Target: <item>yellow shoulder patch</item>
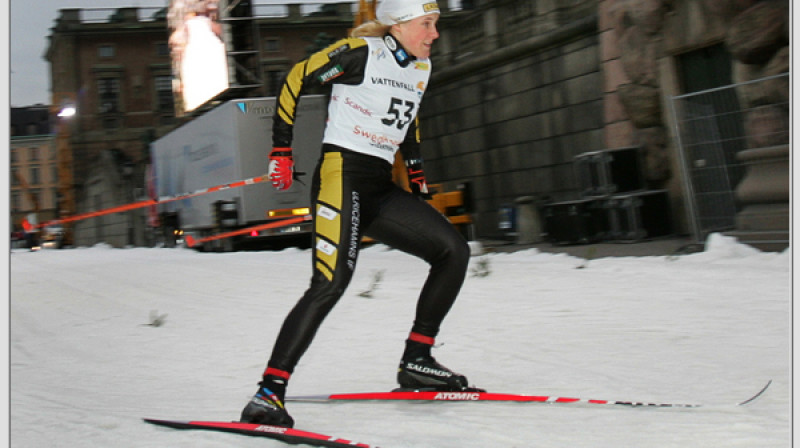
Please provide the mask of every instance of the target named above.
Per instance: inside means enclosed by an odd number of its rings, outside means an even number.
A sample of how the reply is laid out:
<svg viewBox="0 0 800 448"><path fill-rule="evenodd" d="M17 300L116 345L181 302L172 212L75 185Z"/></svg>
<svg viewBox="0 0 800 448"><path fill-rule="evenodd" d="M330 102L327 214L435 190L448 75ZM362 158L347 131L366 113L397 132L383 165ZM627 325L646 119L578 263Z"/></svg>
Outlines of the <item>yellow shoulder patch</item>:
<svg viewBox="0 0 800 448"><path fill-rule="evenodd" d="M346 38L340 40L311 56L308 60L307 73L313 72L329 62L337 55L348 51L352 49L367 45L366 41L360 38Z"/></svg>

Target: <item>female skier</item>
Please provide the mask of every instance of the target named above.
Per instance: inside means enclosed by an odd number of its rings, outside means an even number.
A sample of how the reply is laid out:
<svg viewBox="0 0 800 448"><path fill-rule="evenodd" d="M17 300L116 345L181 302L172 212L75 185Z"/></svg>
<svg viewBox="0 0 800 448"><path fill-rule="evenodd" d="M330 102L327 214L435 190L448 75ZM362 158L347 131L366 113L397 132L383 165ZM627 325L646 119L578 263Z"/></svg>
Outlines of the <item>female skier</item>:
<svg viewBox="0 0 800 448"><path fill-rule="evenodd" d="M397 378L401 387L455 391L467 389L467 379L436 362L430 353L435 338L463 283L469 259L469 249L465 240L444 217L423 200L428 194L422 166L416 117L431 71L430 53L433 41L438 38L437 25L440 10L434 0L383 0L377 10L377 19L355 29L350 38L343 39L294 66L283 83L277 102L273 126L273 149L269 156L271 184L278 190L290 189L293 180L292 133L299 98L308 88L332 85L321 159L315 173L312 189L314 220L313 272L310 286L285 319L276 341L258 390L242 412L241 421L290 427L294 424L284 406L287 383L297 363L310 344L320 324L343 294L353 275L362 236L367 235L395 248L423 259L430 264L429 274L418 299L415 318L400 362ZM409 177L411 194L392 182L392 165L398 149L402 154Z"/></svg>

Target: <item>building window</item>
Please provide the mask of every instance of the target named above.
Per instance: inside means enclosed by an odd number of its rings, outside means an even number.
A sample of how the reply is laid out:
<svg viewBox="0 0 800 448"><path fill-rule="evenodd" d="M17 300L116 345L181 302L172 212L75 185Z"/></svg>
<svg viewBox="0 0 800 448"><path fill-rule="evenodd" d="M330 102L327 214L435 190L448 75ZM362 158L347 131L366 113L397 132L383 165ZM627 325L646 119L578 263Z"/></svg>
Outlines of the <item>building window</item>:
<svg viewBox="0 0 800 448"><path fill-rule="evenodd" d="M99 113L104 114L111 113L115 113L119 111L119 79L115 78L103 78L98 80Z"/></svg>
<svg viewBox="0 0 800 448"><path fill-rule="evenodd" d="M29 184L34 185L41 184L40 172L40 168L38 166L34 166L29 169L30 176L29 180Z"/></svg>
<svg viewBox="0 0 800 448"><path fill-rule="evenodd" d="M12 192L11 197L11 204L12 212L16 212L16 211L20 210L21 206L20 194L17 192Z"/></svg>
<svg viewBox="0 0 800 448"><path fill-rule="evenodd" d="M280 41L280 39L276 38L269 38L265 40L265 44L264 48L265 52L279 52L281 48Z"/></svg>
<svg viewBox="0 0 800 448"><path fill-rule="evenodd" d="M119 119L115 117L105 117L101 119L101 124L104 130L105 129L115 129L121 127L121 124Z"/></svg>
<svg viewBox="0 0 800 448"><path fill-rule="evenodd" d="M682 54L677 56L678 64L685 94L730 85L733 81L731 56L722 43Z"/></svg>
<svg viewBox="0 0 800 448"><path fill-rule="evenodd" d="M31 189L30 192L30 200L32 201L31 206L34 210L38 205L42 203L40 202L41 196L41 191L38 189Z"/></svg>
<svg viewBox="0 0 800 448"><path fill-rule="evenodd" d="M57 183L58 181L58 167L56 166L52 166L51 169L51 175L52 183Z"/></svg>
<svg viewBox="0 0 800 448"><path fill-rule="evenodd" d="M174 103L172 87L172 77L168 75L164 75L160 76L156 76L154 84L155 84L156 94L157 110L161 112L168 112L166 111L174 112Z"/></svg>
<svg viewBox="0 0 800 448"><path fill-rule="evenodd" d="M98 48L98 56L101 58L111 58L115 56L115 49L113 45L100 45Z"/></svg>
<svg viewBox="0 0 800 448"><path fill-rule="evenodd" d="M266 86L267 96L277 96L281 87L282 82L285 76L286 76L286 72L282 70L270 70L266 72Z"/></svg>
<svg viewBox="0 0 800 448"><path fill-rule="evenodd" d="M157 42L155 45L156 52L156 56L169 56L169 47L167 42Z"/></svg>
<svg viewBox="0 0 800 448"><path fill-rule="evenodd" d="M13 163L11 164L17 163L17 150L12 148L10 152L10 163Z"/></svg>
<svg viewBox="0 0 800 448"><path fill-rule="evenodd" d="M39 159L39 149L35 147L29 149L29 161L38 161Z"/></svg>
<svg viewBox="0 0 800 448"><path fill-rule="evenodd" d="M11 169L11 186L18 186L20 185L18 172L16 168Z"/></svg>

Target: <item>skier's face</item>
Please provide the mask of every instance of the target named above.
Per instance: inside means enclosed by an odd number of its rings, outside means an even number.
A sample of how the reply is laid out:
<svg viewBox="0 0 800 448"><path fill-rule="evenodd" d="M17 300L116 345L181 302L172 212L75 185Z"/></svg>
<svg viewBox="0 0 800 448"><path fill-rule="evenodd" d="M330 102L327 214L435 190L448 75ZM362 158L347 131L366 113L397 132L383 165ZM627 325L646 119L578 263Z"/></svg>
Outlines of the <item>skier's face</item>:
<svg viewBox="0 0 800 448"><path fill-rule="evenodd" d="M439 36L436 26L439 18L439 14L431 14L422 16L400 24L393 25L393 34L406 50L414 56L421 59L426 59L430 57L432 44Z"/></svg>

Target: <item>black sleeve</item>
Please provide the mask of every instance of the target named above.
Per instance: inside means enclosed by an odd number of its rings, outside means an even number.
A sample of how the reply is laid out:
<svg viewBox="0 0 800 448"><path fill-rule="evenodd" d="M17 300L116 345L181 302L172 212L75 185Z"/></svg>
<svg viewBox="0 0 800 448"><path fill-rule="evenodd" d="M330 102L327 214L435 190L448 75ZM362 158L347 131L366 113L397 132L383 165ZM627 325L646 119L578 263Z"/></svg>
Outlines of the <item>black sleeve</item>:
<svg viewBox="0 0 800 448"><path fill-rule="evenodd" d="M341 40L309 57L295 65L288 74L283 83L277 101L276 110L273 120L273 147L290 147L293 136L293 128L296 115L296 111L300 96L310 88L335 84L344 84L357 85L363 81L368 53L368 47L365 40L357 38L350 38Z"/></svg>
<svg viewBox="0 0 800 448"><path fill-rule="evenodd" d="M422 163L422 158L420 146L419 123L419 118L417 117L409 126L404 140L399 147L401 154L407 166L414 163Z"/></svg>

